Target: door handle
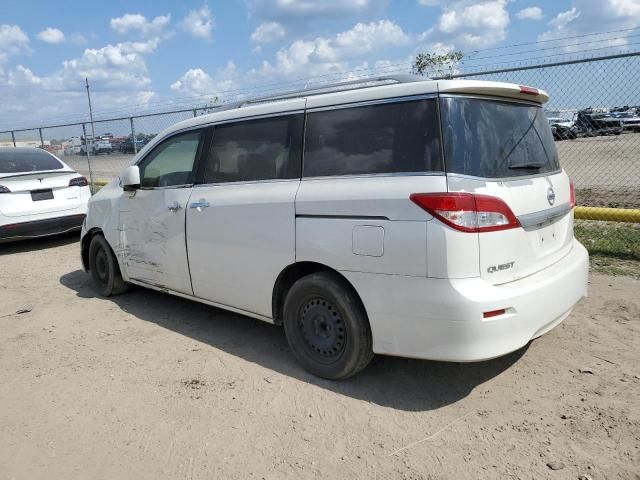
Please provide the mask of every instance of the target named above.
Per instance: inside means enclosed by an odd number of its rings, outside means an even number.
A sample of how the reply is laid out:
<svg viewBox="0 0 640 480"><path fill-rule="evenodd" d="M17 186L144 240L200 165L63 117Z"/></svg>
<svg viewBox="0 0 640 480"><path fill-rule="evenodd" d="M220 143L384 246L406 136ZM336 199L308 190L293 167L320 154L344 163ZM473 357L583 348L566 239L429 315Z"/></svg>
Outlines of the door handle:
<svg viewBox="0 0 640 480"><path fill-rule="evenodd" d="M176 212L182 208L182 206L176 201L174 201L173 204L169 205L168 208L170 211L175 213Z"/></svg>
<svg viewBox="0 0 640 480"><path fill-rule="evenodd" d="M190 204L190 208L194 208L198 209L205 208L210 206L209 202L205 200L198 200L200 201L193 202Z"/></svg>

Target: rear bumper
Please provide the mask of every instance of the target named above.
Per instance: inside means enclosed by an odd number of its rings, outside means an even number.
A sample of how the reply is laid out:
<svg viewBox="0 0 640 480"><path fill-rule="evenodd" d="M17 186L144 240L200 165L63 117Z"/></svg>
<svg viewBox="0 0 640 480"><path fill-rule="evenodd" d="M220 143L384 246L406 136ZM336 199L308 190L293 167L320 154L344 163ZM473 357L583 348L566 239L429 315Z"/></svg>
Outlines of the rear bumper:
<svg viewBox="0 0 640 480"><path fill-rule="evenodd" d="M80 230L84 221L85 214L74 214L65 216L0 225L0 243L41 237L65 233L73 231Z"/></svg>
<svg viewBox="0 0 640 480"><path fill-rule="evenodd" d="M479 278L461 279L437 279L343 272L360 294L368 314L373 334L374 351L378 353L433 360L466 362L486 360L507 354L524 346L531 340L551 330L566 318L575 304L586 294L588 274L588 254L582 245L575 240L570 253L555 264L524 279L497 286L492 285ZM506 314L483 319L483 313L506 308Z"/></svg>

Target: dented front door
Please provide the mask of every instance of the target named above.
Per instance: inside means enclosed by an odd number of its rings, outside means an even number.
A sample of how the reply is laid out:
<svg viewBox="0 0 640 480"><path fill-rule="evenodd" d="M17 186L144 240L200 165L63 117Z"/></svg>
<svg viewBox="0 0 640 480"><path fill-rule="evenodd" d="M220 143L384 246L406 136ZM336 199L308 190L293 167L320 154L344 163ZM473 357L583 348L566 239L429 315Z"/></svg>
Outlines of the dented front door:
<svg viewBox="0 0 640 480"><path fill-rule="evenodd" d="M134 192L123 192L120 202L119 243L118 253L121 257L127 275L130 279L159 287L191 295L193 294L189 273L185 241L185 208L192 190L190 186L177 188L141 189Z"/></svg>

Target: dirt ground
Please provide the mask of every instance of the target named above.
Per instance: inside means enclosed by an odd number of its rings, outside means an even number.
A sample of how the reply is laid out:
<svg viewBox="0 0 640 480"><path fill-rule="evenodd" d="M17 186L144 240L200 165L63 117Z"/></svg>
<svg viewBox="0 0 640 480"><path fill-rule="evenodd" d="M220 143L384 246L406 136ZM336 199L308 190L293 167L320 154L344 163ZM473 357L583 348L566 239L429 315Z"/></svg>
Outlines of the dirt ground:
<svg viewBox="0 0 640 480"><path fill-rule="evenodd" d="M95 297L89 278L80 268L77 237L0 246L0 479L206 479L354 478L359 479L640 479L640 280L592 273L589 294L562 325L520 351L500 359L476 364L455 364L379 357L362 373L349 381L331 382L314 378L296 366L278 327L171 296L140 289L112 300Z"/></svg>

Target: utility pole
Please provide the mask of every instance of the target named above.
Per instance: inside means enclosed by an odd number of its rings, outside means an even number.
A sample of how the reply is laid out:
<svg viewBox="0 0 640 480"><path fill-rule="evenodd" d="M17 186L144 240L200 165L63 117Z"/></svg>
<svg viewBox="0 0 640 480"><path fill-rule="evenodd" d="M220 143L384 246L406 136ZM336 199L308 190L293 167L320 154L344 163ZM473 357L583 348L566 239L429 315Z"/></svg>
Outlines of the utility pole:
<svg viewBox="0 0 640 480"><path fill-rule="evenodd" d="M93 119L92 106L90 92L90 88L88 80L88 77L85 78L87 92L89 109L92 134L92 141L91 139L92 146L95 141L95 134L94 123ZM87 150L89 148L87 143Z"/></svg>
<svg viewBox="0 0 640 480"><path fill-rule="evenodd" d="M90 177L91 186L90 189L93 195L95 187L94 181L90 155L90 145L87 140L86 129L83 122L83 129L85 140L85 145ZM89 83L88 81L88 77L86 77L85 80L87 92L89 109L91 126L92 134L91 144L92 148L95 140L95 131L93 117L91 100Z"/></svg>

